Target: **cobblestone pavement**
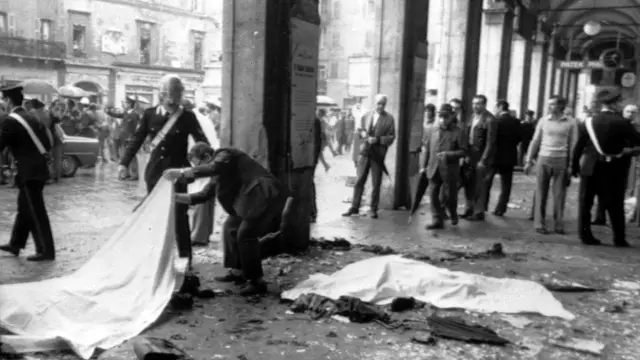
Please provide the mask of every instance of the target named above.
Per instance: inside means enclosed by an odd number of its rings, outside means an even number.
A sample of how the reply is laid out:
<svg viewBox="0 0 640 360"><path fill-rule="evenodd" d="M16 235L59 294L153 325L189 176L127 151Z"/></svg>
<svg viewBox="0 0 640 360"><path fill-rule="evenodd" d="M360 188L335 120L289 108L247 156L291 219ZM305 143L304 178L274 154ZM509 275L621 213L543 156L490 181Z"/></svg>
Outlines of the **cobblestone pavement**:
<svg viewBox="0 0 640 360"><path fill-rule="evenodd" d="M534 279L546 275L607 287L616 279L632 281L640 280L639 230L633 226L628 229L629 240L636 248L621 250L610 246L582 247L576 237L576 184L572 185L568 200L566 235L537 236L527 218L534 178L517 175L509 211L504 218L488 217L485 225L461 221L458 226L435 232L424 230L430 218L425 204L409 226L406 211L381 211L377 221L364 216L344 219L340 215L347 207L353 189L345 186L346 178L355 172L348 156L328 157L332 167L327 173L319 167L316 175L319 210L318 222L312 228L312 235L327 237L340 236L357 243L388 245L405 252L433 253L445 249L484 250L494 243L501 242L507 253L526 254L526 261L469 261L446 266L453 269L494 276ZM177 341L198 359L233 358L243 355L248 359L395 359L399 358L424 359L509 359L542 358L585 359L584 355L548 350L528 353L498 350L484 346L460 345L450 342L430 348L410 344L407 339L387 332L376 326L340 325L283 318L284 308L278 304L277 296L258 305L236 301L233 296L218 299L176 319L164 321L152 330L151 334L168 338L184 333L185 340ZM111 235L125 219L139 200L135 195L136 183L116 181L114 164L110 164L93 169L80 171L77 176L46 188L45 193L56 241L58 259L52 263L30 264L23 259L0 255L0 283L26 282L65 274L82 265ZM640 345L640 311L611 314L601 311L602 307L620 299L619 295L609 292L603 295L557 295L567 308L578 315L578 319L572 323L536 318L534 328L515 330L502 323L491 323L488 318L481 318L503 334L538 340L562 331L562 336L592 338L608 343L608 359L635 359ZM292 285L314 271L329 273L362 256L356 254L317 254L293 270L290 278L280 276L277 263L267 262L268 280L281 288ZM2 187L0 193L0 243L8 241L16 205L17 190ZM196 262L205 286L214 286L211 277L220 270L218 245L214 243L210 248L197 250ZM266 324L243 335L232 329L224 330L257 317ZM595 232L607 245L612 235L606 227ZM640 309L635 293L626 300L633 308ZM337 339L327 340L328 332L339 335ZM34 252L30 241L25 254ZM497 181L491 198L496 199Z"/></svg>

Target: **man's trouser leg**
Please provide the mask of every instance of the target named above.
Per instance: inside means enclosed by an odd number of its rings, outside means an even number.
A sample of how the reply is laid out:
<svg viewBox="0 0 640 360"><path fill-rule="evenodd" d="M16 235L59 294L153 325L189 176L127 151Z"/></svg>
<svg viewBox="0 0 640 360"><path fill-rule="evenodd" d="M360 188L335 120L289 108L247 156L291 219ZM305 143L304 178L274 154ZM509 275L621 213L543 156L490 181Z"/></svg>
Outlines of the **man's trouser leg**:
<svg viewBox="0 0 640 360"><path fill-rule="evenodd" d="M564 216L566 196L567 187L566 184L568 174L566 166L557 163L554 167L552 179L553 208L554 228L557 231L564 231Z"/></svg>
<svg viewBox="0 0 640 360"><path fill-rule="evenodd" d="M450 214L452 220L458 220L457 206L458 208L458 186L459 188L458 179L458 174L452 175L454 174L449 174L449 177L445 181L445 187L444 191L445 195L445 206L448 210Z"/></svg>
<svg viewBox="0 0 640 360"><path fill-rule="evenodd" d="M490 188L490 184L493 173L493 169L491 167L477 168L476 166L476 174L475 178L476 186L474 192L474 215L483 215L487 209L487 205L489 198Z"/></svg>
<svg viewBox="0 0 640 360"><path fill-rule="evenodd" d="M54 147L53 146L52 153L52 166L53 168L52 170L53 178L58 181L61 176L62 169L63 145L61 144Z"/></svg>
<svg viewBox="0 0 640 360"><path fill-rule="evenodd" d="M625 190L624 185L626 181L624 176L626 171L623 161L615 160L610 163L602 165L604 170L596 174L598 181L598 191L601 196L602 201L605 208L608 212L614 237L614 243L618 244L626 242L626 230L624 212L624 202Z"/></svg>
<svg viewBox="0 0 640 360"><path fill-rule="evenodd" d="M223 266L228 269L241 270L242 266L240 258L240 251L239 251L237 238L239 229L243 219L237 216L229 215L223 225L222 233L223 249Z"/></svg>
<svg viewBox="0 0 640 360"><path fill-rule="evenodd" d="M44 182L40 181L26 181L28 182L19 184L18 207L18 213L15 221L10 243L15 248L24 250L30 232L33 237L37 254L51 255L55 255L55 250L52 232L50 222L44 201L43 194Z"/></svg>
<svg viewBox="0 0 640 360"><path fill-rule="evenodd" d="M375 161L371 161L371 165L372 187L371 194L370 211L377 211L379 206L380 198L381 186L382 182L383 174L382 166Z"/></svg>
<svg viewBox="0 0 640 360"><path fill-rule="evenodd" d="M192 226L191 239L193 244L206 245L209 241L209 239L213 232L214 224L215 198L214 198L204 203L194 206L192 221Z"/></svg>
<svg viewBox="0 0 640 360"><path fill-rule="evenodd" d="M464 192L466 203L465 214L473 214L474 208L474 196L476 185L476 170L475 165L467 165L469 164L463 166L469 166L468 175L462 178Z"/></svg>
<svg viewBox="0 0 640 360"><path fill-rule="evenodd" d="M187 258L191 259L192 255L192 249L190 235L191 235L188 215L189 205L175 203L175 228L177 245L178 245L179 256L183 258ZM174 193L187 193L188 189L187 184L180 182L176 182L174 185Z"/></svg>
<svg viewBox="0 0 640 360"><path fill-rule="evenodd" d="M359 156L357 163L357 179L354 188L354 193L352 201L351 210L359 211L361 204L362 197L364 189L369 173L371 166L371 160L367 157L363 156Z"/></svg>
<svg viewBox="0 0 640 360"><path fill-rule="evenodd" d="M441 201L441 193L444 182L438 170L436 173L429 179L430 191L429 195L430 197L430 202L431 212L433 224L442 224L444 220L445 215L444 208Z"/></svg>
<svg viewBox="0 0 640 360"><path fill-rule="evenodd" d="M540 157L538 160L536 171L536 181L534 223L535 229L546 229L546 225L545 223L547 202L550 183L552 176L552 169L550 165L546 163L544 158Z"/></svg>
<svg viewBox="0 0 640 360"><path fill-rule="evenodd" d="M596 187L597 186L596 179L592 176L581 176L580 180L579 189L578 220L578 227L579 237L583 242L593 240L593 234L591 228L591 212L593 205L595 195L597 190Z"/></svg>
<svg viewBox="0 0 640 360"><path fill-rule="evenodd" d="M512 188L513 178L513 166L501 166L498 170L498 174L500 175L501 187L501 191L499 197L497 205L496 203L495 211L501 213L506 213L508 209L508 204L510 197Z"/></svg>

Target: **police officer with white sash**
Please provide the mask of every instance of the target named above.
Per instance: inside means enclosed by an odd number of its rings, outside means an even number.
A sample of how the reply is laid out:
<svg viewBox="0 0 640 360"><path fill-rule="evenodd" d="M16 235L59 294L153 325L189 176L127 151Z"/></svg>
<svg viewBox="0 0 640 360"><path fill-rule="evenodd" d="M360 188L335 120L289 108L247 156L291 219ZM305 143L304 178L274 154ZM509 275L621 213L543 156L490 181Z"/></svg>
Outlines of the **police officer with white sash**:
<svg viewBox="0 0 640 360"><path fill-rule="evenodd" d="M640 146L640 134L634 129L632 124L617 113L621 99L620 93L615 90L604 90L598 96L603 105L601 113L587 118L581 126L572 161L572 176L580 176L579 211L578 225L580 240L587 245L601 245L600 241L595 238L591 230L591 210L593 206L594 195L598 195L599 200L609 214L614 235L614 244L618 247L629 247L625 234L624 200L627 163L624 158L633 154L633 147Z"/></svg>
<svg viewBox="0 0 640 360"><path fill-rule="evenodd" d="M129 142L121 159L118 172L120 176L125 176L129 165L144 142L147 138L151 139L149 160L145 170L144 178L146 183L148 193L152 191L166 169L173 168L183 168L191 166L188 159L188 139L190 134L195 141L209 143L194 113L181 107L184 89L182 81L177 75L169 74L160 79L160 104L145 110L139 124ZM176 238L180 257L191 257L192 253L188 212L189 206L184 204L176 204L175 217ZM187 193L187 184L177 182L174 186L175 193Z"/></svg>
<svg viewBox="0 0 640 360"><path fill-rule="evenodd" d="M16 256L25 248L28 237L32 234L37 254L27 257L27 261L50 261L55 259L54 242L50 223L43 196L43 189L49 177L49 152L51 148L51 143L44 125L26 111L21 105L24 101L23 88L19 86L11 86L0 89L7 106L8 113L1 122L0 135L0 154L6 147L10 150L17 164L17 172L16 183L19 189L18 198L18 209L9 243L5 245L0 246L0 250Z"/></svg>

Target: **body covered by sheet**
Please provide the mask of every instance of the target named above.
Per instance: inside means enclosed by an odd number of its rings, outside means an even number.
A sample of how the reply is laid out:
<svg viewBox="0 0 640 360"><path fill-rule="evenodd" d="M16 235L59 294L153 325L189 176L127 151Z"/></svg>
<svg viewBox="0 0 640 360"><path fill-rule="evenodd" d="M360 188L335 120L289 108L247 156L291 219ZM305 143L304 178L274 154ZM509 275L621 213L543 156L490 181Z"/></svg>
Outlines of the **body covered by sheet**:
<svg viewBox="0 0 640 360"><path fill-rule="evenodd" d="M88 359L96 348L111 348L139 334L156 320L170 301L172 294L181 283L187 264L186 259L177 259L173 225L172 184L162 179L143 204L86 264L73 273L62 277L36 282L0 286L0 326L16 335L0 336L0 342L19 352L46 351L70 347L81 357Z"/></svg>
<svg viewBox="0 0 640 360"><path fill-rule="evenodd" d="M542 285L526 280L494 278L461 272L456 272L430 265L423 262L407 259L397 255L391 255L368 259L351 264L331 275L315 274L292 289L281 294L283 299L294 300L304 293L314 293L334 299L344 296L350 296L381 305L389 304L395 297L412 297L440 308L459 308L488 313L496 312L505 313L536 313L546 316L571 320L575 316L564 309L561 303Z"/></svg>

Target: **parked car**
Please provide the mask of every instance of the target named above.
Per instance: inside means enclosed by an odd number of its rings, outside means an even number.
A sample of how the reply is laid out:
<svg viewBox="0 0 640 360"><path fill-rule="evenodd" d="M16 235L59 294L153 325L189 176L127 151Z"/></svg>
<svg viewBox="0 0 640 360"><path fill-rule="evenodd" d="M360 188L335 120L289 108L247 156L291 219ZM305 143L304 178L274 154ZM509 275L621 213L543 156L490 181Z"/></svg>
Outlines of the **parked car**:
<svg viewBox="0 0 640 360"><path fill-rule="evenodd" d="M64 134L62 141L63 143L63 152L61 170L61 175L64 177L73 177L79 168L91 168L95 166L98 160L99 150L99 144L97 139L79 136L71 136Z"/></svg>

